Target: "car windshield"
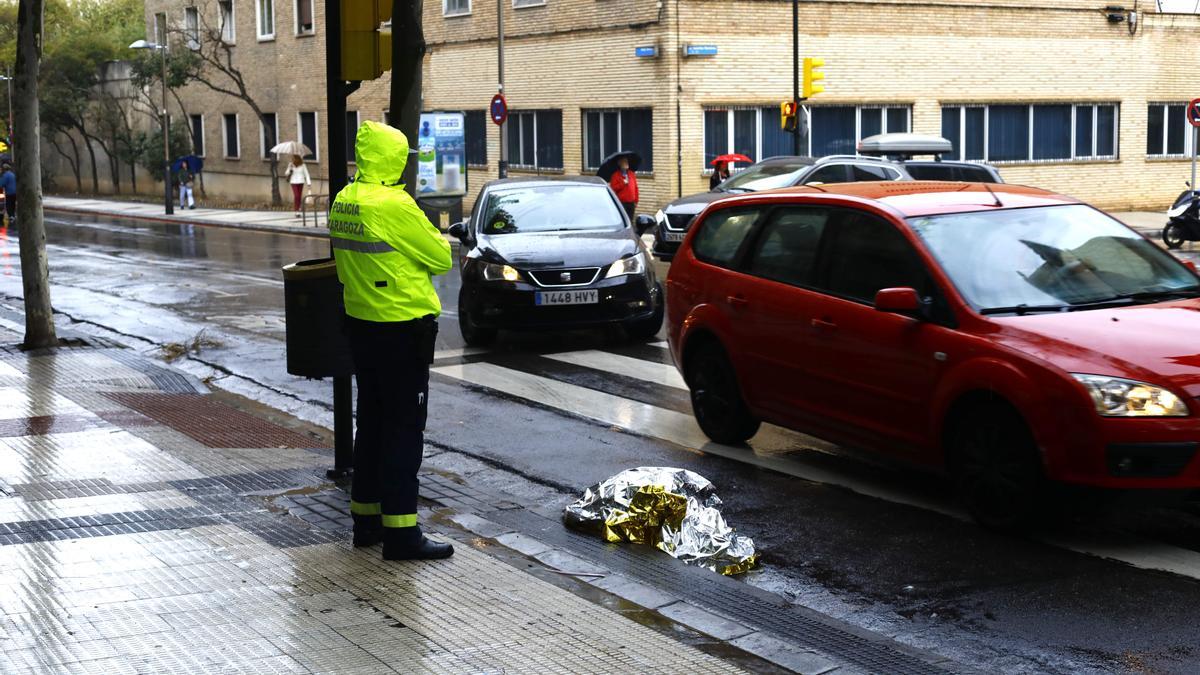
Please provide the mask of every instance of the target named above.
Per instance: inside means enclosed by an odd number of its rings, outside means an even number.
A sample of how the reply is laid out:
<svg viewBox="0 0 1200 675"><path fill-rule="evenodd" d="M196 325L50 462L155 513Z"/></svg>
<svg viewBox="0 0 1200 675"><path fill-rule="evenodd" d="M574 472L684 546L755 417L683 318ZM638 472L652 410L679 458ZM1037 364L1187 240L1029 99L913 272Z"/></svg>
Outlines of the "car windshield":
<svg viewBox="0 0 1200 675"><path fill-rule="evenodd" d="M984 314L1022 314L1043 311L1068 311L1200 295L1200 286L1195 275L1169 254L1104 213L1084 205L1065 205L909 218L909 222L966 300Z"/></svg>
<svg viewBox="0 0 1200 675"><path fill-rule="evenodd" d="M752 166L732 176L717 186L716 190L738 192L767 190L794 185L801 172L812 165L797 162L795 163L782 163L760 164Z"/></svg>
<svg viewBox="0 0 1200 675"><path fill-rule="evenodd" d="M617 230L625 227L625 220L604 185L564 185L549 183L544 185L518 187L494 191L489 195L483 219L478 224L484 234L500 234L579 230Z"/></svg>

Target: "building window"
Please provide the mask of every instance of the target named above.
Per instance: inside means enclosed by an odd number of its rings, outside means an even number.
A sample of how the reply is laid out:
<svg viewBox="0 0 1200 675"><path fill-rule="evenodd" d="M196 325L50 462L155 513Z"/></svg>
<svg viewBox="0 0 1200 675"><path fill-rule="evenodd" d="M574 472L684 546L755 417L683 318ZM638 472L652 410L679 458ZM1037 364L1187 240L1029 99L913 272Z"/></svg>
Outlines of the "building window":
<svg viewBox="0 0 1200 675"><path fill-rule="evenodd" d="M317 128L317 112L300 112L298 115L298 128L300 137L299 141L313 151L309 154L303 157L307 160L316 160L319 154L319 150Z"/></svg>
<svg viewBox="0 0 1200 675"><path fill-rule="evenodd" d="M240 146L238 116L237 114L225 114L223 117L223 134L226 158L235 159L240 157Z"/></svg>
<svg viewBox="0 0 1200 675"><path fill-rule="evenodd" d="M156 13L154 16L154 28L155 44L164 46L167 42L167 22L165 13Z"/></svg>
<svg viewBox="0 0 1200 675"><path fill-rule="evenodd" d="M268 160L272 157L271 148L278 144L278 127L276 113L264 113L263 118L260 122L260 139L262 158Z"/></svg>
<svg viewBox="0 0 1200 675"><path fill-rule="evenodd" d="M199 15L197 7L188 7L184 9L184 27L186 43L187 47L191 49L198 49L200 45L199 38Z"/></svg>
<svg viewBox="0 0 1200 675"><path fill-rule="evenodd" d="M471 7L470 0L443 0L443 15L448 17L451 16L459 16L471 14Z"/></svg>
<svg viewBox="0 0 1200 675"><path fill-rule="evenodd" d="M346 161L350 163L355 161L355 155L356 139L359 122L359 115L358 111L346 111L345 132L345 137Z"/></svg>
<svg viewBox="0 0 1200 675"><path fill-rule="evenodd" d="M199 157L205 157L205 145L203 115L199 114L193 114L189 116L190 120L191 133L193 148L193 154Z"/></svg>
<svg viewBox="0 0 1200 675"><path fill-rule="evenodd" d="M761 107L711 108L704 111L705 170L711 170L711 163L718 155L732 153L743 154L756 161L774 156L794 154L793 135L780 127L778 106ZM801 150L805 154L816 157L838 154L855 154L858 140L875 134L910 131L911 107L869 105L864 106L813 106L808 114L809 134Z"/></svg>
<svg viewBox="0 0 1200 675"><path fill-rule="evenodd" d="M1191 155L1192 136L1191 129L1186 117L1186 104L1156 103L1148 105L1147 140L1147 155L1153 157L1182 157Z"/></svg>
<svg viewBox="0 0 1200 675"><path fill-rule="evenodd" d="M522 111L510 113L508 124L508 138L510 162L516 168L561 170L563 166L562 125L562 110L539 110L537 111Z"/></svg>
<svg viewBox="0 0 1200 675"><path fill-rule="evenodd" d="M233 0L218 0L219 22L219 26L221 38L226 44L233 44L236 38Z"/></svg>
<svg viewBox="0 0 1200 675"><path fill-rule="evenodd" d="M1115 158L1117 153L1118 120L1117 106L1113 104L1038 104L1023 105L946 106L942 108L942 135L954 144L952 159L997 162L1036 162Z"/></svg>
<svg viewBox="0 0 1200 675"><path fill-rule="evenodd" d="M295 0L295 20L296 24L295 28L297 35L310 35L315 33L315 27L313 15L313 0Z"/></svg>
<svg viewBox="0 0 1200 675"><path fill-rule="evenodd" d="M593 171L598 169L604 158L615 152L625 150L636 152L642 159L639 172L653 172L653 164L652 109L641 109L601 110L584 111L584 171Z"/></svg>
<svg viewBox="0 0 1200 675"><path fill-rule="evenodd" d="M468 165L481 166L487 166L487 126L489 119L487 111L481 110L474 110L465 112L465 140L467 161Z"/></svg>
<svg viewBox="0 0 1200 675"><path fill-rule="evenodd" d="M546 0L513 0L513 7L516 8L543 6L546 4Z"/></svg>
<svg viewBox="0 0 1200 675"><path fill-rule="evenodd" d="M257 33L259 40L265 40L272 39L275 37L274 14L274 0L255 0L256 7Z"/></svg>

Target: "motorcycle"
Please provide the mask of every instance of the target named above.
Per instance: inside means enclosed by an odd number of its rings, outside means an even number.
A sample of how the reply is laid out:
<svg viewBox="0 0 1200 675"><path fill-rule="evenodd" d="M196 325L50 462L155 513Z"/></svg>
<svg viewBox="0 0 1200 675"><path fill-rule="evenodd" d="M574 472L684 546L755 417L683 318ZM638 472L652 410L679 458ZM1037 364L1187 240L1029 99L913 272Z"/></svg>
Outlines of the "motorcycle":
<svg viewBox="0 0 1200 675"><path fill-rule="evenodd" d="M1167 212L1169 221L1162 231L1162 238L1165 245L1170 249L1177 249L1182 246L1184 241L1200 241L1200 190L1193 189L1190 183L1184 183L1190 188L1181 193Z"/></svg>

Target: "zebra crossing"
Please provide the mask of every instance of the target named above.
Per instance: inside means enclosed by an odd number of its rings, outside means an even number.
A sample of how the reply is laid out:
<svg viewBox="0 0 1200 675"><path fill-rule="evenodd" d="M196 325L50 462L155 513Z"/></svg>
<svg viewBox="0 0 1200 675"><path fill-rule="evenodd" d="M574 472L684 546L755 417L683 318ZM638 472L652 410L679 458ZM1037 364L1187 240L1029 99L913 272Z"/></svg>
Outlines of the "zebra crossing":
<svg viewBox="0 0 1200 675"><path fill-rule="evenodd" d="M858 471L830 465L821 455L843 453L825 441L767 424L746 448L712 443L700 430L692 414L685 382L673 365L665 341L643 345L609 346L560 351L508 351L477 349L449 349L438 352L430 372L448 380L536 404L646 438L667 443L702 456L716 456L770 470L807 481L844 488L869 497L935 512L960 520L970 519L954 501L905 484L886 471ZM1042 537L1047 544L1085 554L1120 561L1141 569L1161 570L1200 580L1200 552L1125 532L1085 533L1069 532Z"/></svg>

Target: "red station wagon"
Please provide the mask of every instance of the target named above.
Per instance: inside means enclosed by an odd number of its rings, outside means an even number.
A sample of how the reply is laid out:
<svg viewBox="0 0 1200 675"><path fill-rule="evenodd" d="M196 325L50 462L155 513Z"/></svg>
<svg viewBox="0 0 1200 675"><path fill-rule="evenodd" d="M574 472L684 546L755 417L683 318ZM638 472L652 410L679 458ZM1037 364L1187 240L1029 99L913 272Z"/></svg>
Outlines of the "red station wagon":
<svg viewBox="0 0 1200 675"><path fill-rule="evenodd" d="M948 471L972 515L984 525L1007 528L1030 524L1050 481L1109 488L1200 488L1200 277L1184 264L1115 219L1074 199L1032 188L962 183L885 182L788 189L723 199L701 213L675 258L667 280L667 318L671 351L690 388L694 414L703 431L717 443L739 443L751 438L764 421Z"/></svg>

